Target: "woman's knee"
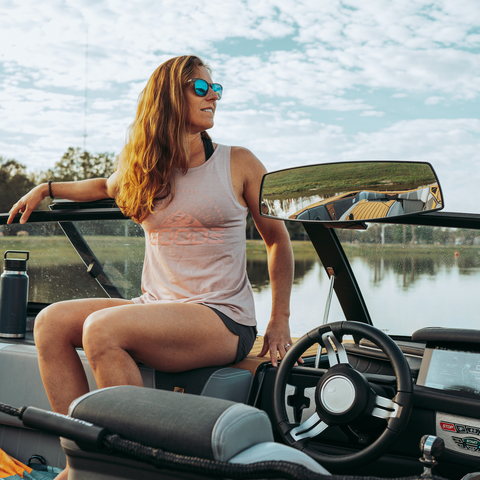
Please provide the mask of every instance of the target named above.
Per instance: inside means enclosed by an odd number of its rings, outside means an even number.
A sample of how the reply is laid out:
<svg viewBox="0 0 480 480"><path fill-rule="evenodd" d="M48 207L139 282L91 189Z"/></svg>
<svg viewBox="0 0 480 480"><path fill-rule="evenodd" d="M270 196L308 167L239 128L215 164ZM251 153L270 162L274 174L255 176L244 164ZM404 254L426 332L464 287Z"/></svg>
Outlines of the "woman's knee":
<svg viewBox="0 0 480 480"><path fill-rule="evenodd" d="M88 316L84 323L82 338L83 347L89 359L102 354L106 350L110 348L113 339L112 322L107 313L101 310L93 313Z"/></svg>
<svg viewBox="0 0 480 480"><path fill-rule="evenodd" d="M34 330L34 337L37 348L42 348L52 346L64 341L76 343L77 332L78 328L75 321L75 306L70 304L70 302L60 302L49 305L38 313L35 319Z"/></svg>
<svg viewBox="0 0 480 480"><path fill-rule="evenodd" d="M34 330L34 336L36 343L42 342L45 340L49 341L56 329L57 331L56 325L59 318L61 318L58 314L58 304L51 304L42 310L38 313L35 319Z"/></svg>

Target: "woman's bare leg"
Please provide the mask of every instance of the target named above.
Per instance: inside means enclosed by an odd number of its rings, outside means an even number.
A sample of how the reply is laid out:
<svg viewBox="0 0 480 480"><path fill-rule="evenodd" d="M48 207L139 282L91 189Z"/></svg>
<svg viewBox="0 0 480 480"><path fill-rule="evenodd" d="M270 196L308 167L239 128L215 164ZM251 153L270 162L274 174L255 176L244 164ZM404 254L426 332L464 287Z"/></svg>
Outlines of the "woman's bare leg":
<svg viewBox="0 0 480 480"><path fill-rule="evenodd" d="M46 392L52 408L55 412L67 414L70 403L75 399L89 391L87 380L83 367L75 348L82 347L83 326L87 317L95 311L114 306L130 304L133 302L127 300L107 299L90 299L66 301L53 304L40 312L35 321L34 337L38 353L40 371Z"/></svg>
<svg viewBox="0 0 480 480"><path fill-rule="evenodd" d="M142 305L125 305L97 311L89 316L84 326L83 345L99 388L118 385L142 385L141 376L135 361L139 361L155 369L167 372L178 372L200 367L225 365L234 362L237 352L239 338L229 330L214 311L202 304L157 303Z"/></svg>
<svg viewBox="0 0 480 480"><path fill-rule="evenodd" d="M75 348L83 346L93 370L98 388L121 385L133 385L142 386L142 380L136 361L140 361L159 370L174 372L203 367L232 363L236 356L239 338L228 330L215 312L203 305L189 304L161 304L135 305L130 301L107 299L93 299L63 302L51 305L40 313L36 320L35 338L39 355L40 370L48 397L53 409L60 413L66 413L71 402L88 391L88 384L82 365ZM66 469L57 476L56 480L68 480L68 464Z"/></svg>
<svg viewBox="0 0 480 480"><path fill-rule="evenodd" d="M132 303L131 301L111 299L89 299L85 300L75 300L55 303L40 312L35 321L34 337L38 353L40 371L46 392L52 408L55 412L67 414L70 403L75 399L89 391L87 379L80 359L75 349L82 346L83 325L87 317L94 312L101 309ZM66 468L57 476L55 480L68 480L68 463Z"/></svg>

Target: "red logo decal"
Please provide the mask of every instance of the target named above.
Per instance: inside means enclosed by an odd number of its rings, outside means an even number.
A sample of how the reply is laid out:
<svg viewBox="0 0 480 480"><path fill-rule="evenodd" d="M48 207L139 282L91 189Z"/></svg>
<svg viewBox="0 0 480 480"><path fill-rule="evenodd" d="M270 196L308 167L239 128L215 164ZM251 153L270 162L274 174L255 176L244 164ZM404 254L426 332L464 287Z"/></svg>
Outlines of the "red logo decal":
<svg viewBox="0 0 480 480"><path fill-rule="evenodd" d="M441 422L440 421L440 425L443 430L451 431L456 432L455 425L451 423Z"/></svg>

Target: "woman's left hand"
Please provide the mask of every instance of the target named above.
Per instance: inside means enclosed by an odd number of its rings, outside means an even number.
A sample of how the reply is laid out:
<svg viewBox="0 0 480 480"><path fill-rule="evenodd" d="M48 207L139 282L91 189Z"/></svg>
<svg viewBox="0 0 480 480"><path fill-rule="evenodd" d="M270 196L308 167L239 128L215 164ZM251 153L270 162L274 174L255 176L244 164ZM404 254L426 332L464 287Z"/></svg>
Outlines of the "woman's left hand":
<svg viewBox="0 0 480 480"><path fill-rule="evenodd" d="M274 367L278 367L278 357L283 358L293 343L290 334L288 323L275 323L271 321L268 326L264 337L264 341L262 349L258 356L259 357L263 357L270 351L271 362ZM303 359L299 358L298 362L303 363Z"/></svg>

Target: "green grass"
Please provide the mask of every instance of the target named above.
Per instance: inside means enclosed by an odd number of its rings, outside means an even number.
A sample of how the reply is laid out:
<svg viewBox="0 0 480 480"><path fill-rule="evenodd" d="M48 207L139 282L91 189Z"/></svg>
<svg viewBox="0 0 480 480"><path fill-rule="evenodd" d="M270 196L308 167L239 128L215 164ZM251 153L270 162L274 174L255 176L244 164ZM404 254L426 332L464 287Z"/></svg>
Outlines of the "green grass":
<svg viewBox="0 0 480 480"><path fill-rule="evenodd" d="M80 258L66 237L62 236L28 236L24 237L8 236L0 237L0 253L3 255L6 250L30 251L30 261L38 266L57 265L67 265L78 262ZM104 259L119 261L127 257L140 262L144 259L144 239L140 237L98 236L86 237L86 239L93 251L100 261ZM8 258L13 258L10 254Z"/></svg>
<svg viewBox="0 0 480 480"><path fill-rule="evenodd" d="M266 248L264 242L261 240L247 240L246 243L247 258L266 257ZM305 255L309 256L313 255L316 256L315 250L311 242L296 241L292 241L292 248L294 252L295 257Z"/></svg>
<svg viewBox="0 0 480 480"><path fill-rule="evenodd" d="M344 164L324 165L302 167L285 171L275 172L267 176L263 188L263 196L269 200L282 199L299 196L310 195L330 196L340 192L350 191L358 189L381 190L393 190L415 189L436 182L429 165L394 162L381 162L361 163L349 162Z"/></svg>
<svg viewBox="0 0 480 480"><path fill-rule="evenodd" d="M34 236L22 237L6 236L0 238L0 251L2 255L7 250L29 251L31 260L37 265L62 264L68 264L72 262L78 262L78 256L68 240L62 236ZM142 262L144 257L144 239L140 237L100 236L86 236L85 238L95 254L101 261L106 258L117 261L127 258ZM266 258L266 249L263 240L246 240L247 258ZM302 255L316 255L313 245L309 242L293 241L292 244L295 254Z"/></svg>
<svg viewBox="0 0 480 480"><path fill-rule="evenodd" d="M344 249L348 257L381 258L392 259L441 256L453 258L456 252L460 253L458 258L480 258L480 246L430 245L413 245L391 244L387 245L369 244L343 244ZM57 265L67 265L79 262L79 257L67 239L61 236L52 236L6 237L0 237L0 252L1 256L7 250L30 251L30 262L38 266ZM122 261L127 258L131 261L142 263L144 256L144 239L140 237L102 236L87 237L86 239L99 260ZM296 259L318 258L313 245L307 241L292 241L292 247ZM263 240L246 240L247 259L266 259L266 249Z"/></svg>
<svg viewBox="0 0 480 480"><path fill-rule="evenodd" d="M425 256L442 254L449 255L454 255L456 251L459 254L473 254L480 255L480 246L473 245L463 245L459 246L453 245L441 245L423 244L417 245L405 244L388 244L384 245L374 244L365 244L351 245L347 244L342 246L347 254L365 257L370 256L397 256L402 255L426 257Z"/></svg>
<svg viewBox="0 0 480 480"><path fill-rule="evenodd" d="M30 259L40 266L50 264L53 262L57 264L57 261L60 260L64 263L77 260L78 256L67 239L61 236L50 236L52 237L39 236L17 237L9 236L0 237L0 252L3 258L5 250L30 251ZM10 259L15 257L9 254ZM44 245L48 242L48 248Z"/></svg>

